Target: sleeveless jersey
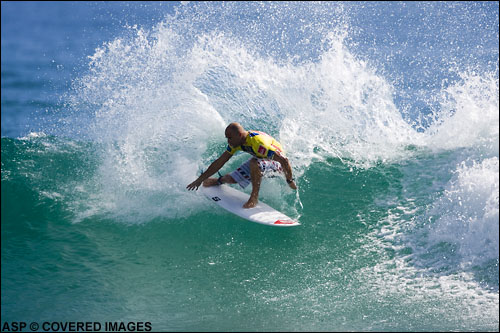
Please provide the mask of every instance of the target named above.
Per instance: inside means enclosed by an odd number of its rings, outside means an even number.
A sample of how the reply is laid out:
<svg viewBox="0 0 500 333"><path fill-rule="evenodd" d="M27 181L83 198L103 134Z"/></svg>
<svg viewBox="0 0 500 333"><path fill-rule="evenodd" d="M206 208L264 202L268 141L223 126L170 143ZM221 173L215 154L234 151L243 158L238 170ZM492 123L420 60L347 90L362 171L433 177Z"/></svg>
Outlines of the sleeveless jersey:
<svg viewBox="0 0 500 333"><path fill-rule="evenodd" d="M271 159L278 150L280 154L284 154L281 144L271 136L263 132L257 131L248 131L248 135L244 144L236 147L232 147L228 145L227 150L231 155L240 150L247 152L254 156L258 158L266 158Z"/></svg>

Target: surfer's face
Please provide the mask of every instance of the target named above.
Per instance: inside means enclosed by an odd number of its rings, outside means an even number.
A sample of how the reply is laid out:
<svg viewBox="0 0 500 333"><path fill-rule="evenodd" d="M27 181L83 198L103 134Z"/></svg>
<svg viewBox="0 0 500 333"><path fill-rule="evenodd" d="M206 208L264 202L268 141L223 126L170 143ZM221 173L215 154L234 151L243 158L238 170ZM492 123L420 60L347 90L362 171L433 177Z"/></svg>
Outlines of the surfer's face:
<svg viewBox="0 0 500 333"><path fill-rule="evenodd" d="M231 147L236 147L242 144L242 134L241 134L237 131L226 130L225 135L227 139L228 143Z"/></svg>

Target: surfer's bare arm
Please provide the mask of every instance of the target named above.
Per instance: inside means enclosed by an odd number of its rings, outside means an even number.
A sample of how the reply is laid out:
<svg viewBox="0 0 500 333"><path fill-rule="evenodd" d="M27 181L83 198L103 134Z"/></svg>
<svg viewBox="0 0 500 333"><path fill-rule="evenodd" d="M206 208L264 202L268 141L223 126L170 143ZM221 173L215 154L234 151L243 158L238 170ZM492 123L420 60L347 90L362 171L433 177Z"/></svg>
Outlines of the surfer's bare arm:
<svg viewBox="0 0 500 333"><path fill-rule="evenodd" d="M198 188L202 183L202 182L221 169L224 165L232 156L228 151L225 151L222 155L209 166L207 170L203 173L193 182L186 187L189 190L197 190Z"/></svg>
<svg viewBox="0 0 500 333"><path fill-rule="evenodd" d="M297 189L296 185L293 178L291 166L288 159L284 156L279 153L279 151L275 151L277 152L273 155L273 159L280 163L282 166L285 174L286 180L290 187L295 190Z"/></svg>

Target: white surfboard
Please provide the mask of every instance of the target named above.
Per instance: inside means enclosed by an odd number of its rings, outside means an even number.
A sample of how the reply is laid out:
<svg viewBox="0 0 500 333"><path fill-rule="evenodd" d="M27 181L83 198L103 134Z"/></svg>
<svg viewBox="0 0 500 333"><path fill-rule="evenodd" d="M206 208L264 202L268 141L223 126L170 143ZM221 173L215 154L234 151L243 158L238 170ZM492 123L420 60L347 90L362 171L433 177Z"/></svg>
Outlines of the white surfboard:
<svg viewBox="0 0 500 333"><path fill-rule="evenodd" d="M259 201L255 207L247 209L243 208L243 206L248 200L250 196L245 193L235 189L227 185L221 185L217 186L211 186L209 187L201 186L202 193L203 193L218 205L232 213L250 221L271 226L278 226L283 227L296 226L300 225L300 223L264 203Z"/></svg>

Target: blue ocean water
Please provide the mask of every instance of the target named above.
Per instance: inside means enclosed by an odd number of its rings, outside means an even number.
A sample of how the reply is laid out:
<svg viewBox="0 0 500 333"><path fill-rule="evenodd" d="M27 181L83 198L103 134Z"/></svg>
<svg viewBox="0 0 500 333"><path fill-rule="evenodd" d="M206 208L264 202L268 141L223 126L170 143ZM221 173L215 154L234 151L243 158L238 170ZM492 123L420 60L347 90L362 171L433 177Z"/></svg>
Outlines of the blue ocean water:
<svg viewBox="0 0 500 333"><path fill-rule="evenodd" d="M499 103L498 98L499 2L7 2L1 2L1 254L1 323L29 322L150 322L154 331L499 331ZM273 228L247 222L216 208L200 194L184 188L225 149L224 127L233 120L275 136L287 150L300 190L292 192L281 178L265 179L260 200L301 221L300 228ZM245 154L234 157L222 171L229 172L245 160Z"/></svg>

